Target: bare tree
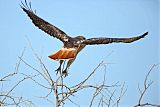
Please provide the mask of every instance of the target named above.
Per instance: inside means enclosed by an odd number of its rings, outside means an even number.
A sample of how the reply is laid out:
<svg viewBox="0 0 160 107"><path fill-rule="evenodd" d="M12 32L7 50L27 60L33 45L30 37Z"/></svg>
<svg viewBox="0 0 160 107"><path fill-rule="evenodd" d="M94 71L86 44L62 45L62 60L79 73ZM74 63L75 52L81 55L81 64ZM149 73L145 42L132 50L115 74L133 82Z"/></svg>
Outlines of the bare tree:
<svg viewBox="0 0 160 107"><path fill-rule="evenodd" d="M32 77L26 74L22 74L28 78L30 78L33 82L37 84L41 87L46 89L49 90L47 94L44 96L39 97L42 98L50 102L52 102L53 105L54 103L56 107L62 106L64 105L66 100L70 101L72 103L77 106L79 106L79 104L78 104L71 99L70 97L75 95L77 93L81 91L79 90L88 89L94 89L95 91L92 96L92 98L89 106L91 107L94 101L94 100L97 96L101 96L101 100L106 96L102 93L104 92L108 92L110 95L109 90L109 88L112 87L117 87L118 82L112 85L106 85L105 82L106 78L106 74L104 74L104 76L102 84L96 85L98 84L87 84L87 82L95 73L100 66L104 66L105 65L102 60L101 64L100 62L98 65L88 76L78 83L76 85L72 86L68 85L64 82L64 78L62 73L61 72L58 76L57 74L57 78L52 76L47 68L40 57L36 54L33 48L31 47L32 50L35 56L39 63L41 68L40 70L31 65L21 57L19 57L22 62L27 66L33 70L39 75L42 76L39 78L43 78L48 84L42 84L36 80L35 80L33 76ZM49 96L51 95L55 96L55 102L52 101L54 100L49 99ZM103 101L102 101L99 103L107 103Z"/></svg>
<svg viewBox="0 0 160 107"><path fill-rule="evenodd" d="M34 105L34 101L26 100L24 97L20 96L16 96L13 92L19 85L23 83L23 81L29 80L31 83L31 81L36 84L40 87L46 90L44 94L44 96L37 97L44 100L42 101L46 101L52 104L52 106L58 107L62 106L66 106L65 105L67 101L71 102L74 106L80 107L80 104L76 102L73 98L74 97L83 90L92 89L93 91L91 95L90 96L91 98L89 103L88 104L89 107L92 107L96 105L98 107L118 107L122 98L126 92L127 91L127 87L125 83L125 82L121 84L118 82L108 85L106 82L106 72L107 72L106 68L107 64L102 61L84 78L74 85L72 84L67 84L64 80L63 74L61 73L56 76L53 76L49 71L44 63L44 62L41 57L39 57L30 44L31 49L37 61L40 68L38 68L35 66L30 64L29 62L25 60L24 55L24 50L22 53L16 65L15 70L14 72L9 74L2 77L1 77L0 81L2 86L0 94L0 106L6 106L10 105L17 106L24 106L24 102L25 104L27 102L26 106L33 107ZM148 81L149 76L151 72L156 65L153 65L152 67L147 74L144 80L144 89L140 89L139 85L138 87L140 94L140 96L138 102L134 107L151 106L153 106L160 107L160 105L156 104L148 103L142 103L142 98L143 100L144 95L148 89L153 83L153 81L149 82ZM88 83L88 82L92 77L98 73L99 73L98 70L100 67L104 67L103 78L100 79L103 81L99 84L93 83ZM7 91L3 88L3 84L4 86L6 82L10 82L8 80L9 78L12 83L11 79L16 77L17 76L22 78L19 80ZM35 72L31 75L23 72L18 71L21 64L23 64ZM40 83L42 82L38 81L42 79L46 82L44 83Z"/></svg>

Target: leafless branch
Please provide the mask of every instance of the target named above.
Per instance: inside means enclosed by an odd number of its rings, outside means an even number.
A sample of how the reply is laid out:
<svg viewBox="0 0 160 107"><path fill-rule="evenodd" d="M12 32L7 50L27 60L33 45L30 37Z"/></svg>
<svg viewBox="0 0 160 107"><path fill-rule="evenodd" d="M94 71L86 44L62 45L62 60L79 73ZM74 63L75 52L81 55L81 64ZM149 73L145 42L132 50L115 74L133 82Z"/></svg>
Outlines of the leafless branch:
<svg viewBox="0 0 160 107"><path fill-rule="evenodd" d="M125 82L124 82L121 87L120 91L120 95L119 95L117 99L116 97L115 104L114 102L113 107L116 107L114 106L118 107L120 102L120 101L126 92L127 90L127 86L125 89ZM114 95L115 92L111 94L111 96L115 96Z"/></svg>
<svg viewBox="0 0 160 107"><path fill-rule="evenodd" d="M16 84L12 83L13 84L15 85L11 86L9 90L8 91L5 89L2 88L4 87L1 88L0 97L0 106L6 106L13 105L19 107L20 105L21 104L27 102L32 102L28 100L26 100L21 96L19 97L15 95L13 95L13 92L16 88L17 87L23 82L29 78L25 76L20 76L19 69L19 68L21 64L21 60L18 60L15 67L15 71L12 73L10 73L4 76L0 79L0 84L1 82L2 86L6 84L8 82L14 82L11 80L17 77L15 76L18 76L22 78L21 80L17 80L17 83L14 83ZM23 50L21 55L20 58L22 58L24 54L25 50L25 47L24 50ZM11 81L8 81L9 80Z"/></svg>
<svg viewBox="0 0 160 107"><path fill-rule="evenodd" d="M144 82L144 89L140 89L139 85L138 84L138 89L140 93L140 98L139 96L138 104L137 104L133 107L138 107L149 106L153 106L160 107L160 105L148 103L141 103L142 99L143 99L144 95L148 89L153 83L153 81L149 82L147 82L148 80L148 78L150 74L157 65L154 64L149 71L145 77Z"/></svg>

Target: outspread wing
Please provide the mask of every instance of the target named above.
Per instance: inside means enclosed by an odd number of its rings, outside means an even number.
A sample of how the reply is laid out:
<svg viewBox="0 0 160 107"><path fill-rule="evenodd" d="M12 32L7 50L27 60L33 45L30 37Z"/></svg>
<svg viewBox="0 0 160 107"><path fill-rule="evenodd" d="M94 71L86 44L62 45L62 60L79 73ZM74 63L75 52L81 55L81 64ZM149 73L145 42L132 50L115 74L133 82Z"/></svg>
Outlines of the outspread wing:
<svg viewBox="0 0 160 107"><path fill-rule="evenodd" d="M107 44L115 42L116 43L122 42L123 43L130 43L138 40L145 37L147 34L148 36L148 32L147 32L142 35L130 38L93 38L87 39L81 42L81 44L91 45L100 44Z"/></svg>
<svg viewBox="0 0 160 107"><path fill-rule="evenodd" d="M29 3L29 6L25 0L25 4L23 4L23 2L21 7L25 13L29 16L35 26L36 26L43 31L52 36L55 37L63 42L69 41L68 40L70 37L64 32L58 28L51 24L39 17L33 12L31 7L31 3Z"/></svg>

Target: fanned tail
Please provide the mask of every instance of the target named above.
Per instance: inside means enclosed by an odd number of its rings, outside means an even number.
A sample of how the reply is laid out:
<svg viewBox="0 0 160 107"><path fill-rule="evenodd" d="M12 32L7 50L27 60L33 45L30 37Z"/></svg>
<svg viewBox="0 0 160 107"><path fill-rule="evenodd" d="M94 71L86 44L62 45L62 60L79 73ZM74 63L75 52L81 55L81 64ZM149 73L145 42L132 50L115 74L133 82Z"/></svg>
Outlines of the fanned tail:
<svg viewBox="0 0 160 107"><path fill-rule="evenodd" d="M55 53L49 56L48 57L54 60L61 60L70 59L74 59L76 56L76 52L77 50L73 48L62 48L62 49Z"/></svg>

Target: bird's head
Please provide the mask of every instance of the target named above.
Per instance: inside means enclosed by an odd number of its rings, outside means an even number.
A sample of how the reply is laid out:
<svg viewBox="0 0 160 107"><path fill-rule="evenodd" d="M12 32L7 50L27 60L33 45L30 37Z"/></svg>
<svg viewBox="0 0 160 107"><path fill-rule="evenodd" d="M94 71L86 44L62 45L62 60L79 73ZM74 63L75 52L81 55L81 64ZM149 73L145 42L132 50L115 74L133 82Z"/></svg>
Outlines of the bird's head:
<svg viewBox="0 0 160 107"><path fill-rule="evenodd" d="M76 39L80 40L84 40L87 39L83 36L77 36Z"/></svg>

